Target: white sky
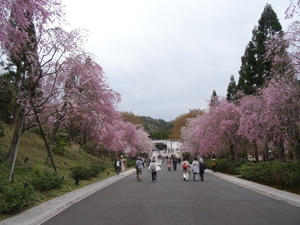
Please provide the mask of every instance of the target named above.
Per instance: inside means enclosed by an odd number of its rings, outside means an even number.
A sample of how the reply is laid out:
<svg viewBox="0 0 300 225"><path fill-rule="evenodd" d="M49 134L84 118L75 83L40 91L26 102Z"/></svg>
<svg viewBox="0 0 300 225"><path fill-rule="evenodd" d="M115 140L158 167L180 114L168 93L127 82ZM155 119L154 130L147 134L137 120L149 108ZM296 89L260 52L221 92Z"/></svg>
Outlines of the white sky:
<svg viewBox="0 0 300 225"><path fill-rule="evenodd" d="M173 120L178 116L189 111L189 109L205 109L213 91L222 96L226 96L231 74L238 81L238 73L245 48L252 37L252 29L257 25L266 3L271 4L279 19L284 31L291 20L284 20L284 12L288 6L290 0L254 0L250 1L240 0L121 0L61 0L66 7L67 20L73 28L84 28L90 31L89 40L85 46L86 51L93 53L97 62L102 66L111 88L121 94L122 102L117 106L120 111L130 111L139 116L147 116L168 121Z"/></svg>

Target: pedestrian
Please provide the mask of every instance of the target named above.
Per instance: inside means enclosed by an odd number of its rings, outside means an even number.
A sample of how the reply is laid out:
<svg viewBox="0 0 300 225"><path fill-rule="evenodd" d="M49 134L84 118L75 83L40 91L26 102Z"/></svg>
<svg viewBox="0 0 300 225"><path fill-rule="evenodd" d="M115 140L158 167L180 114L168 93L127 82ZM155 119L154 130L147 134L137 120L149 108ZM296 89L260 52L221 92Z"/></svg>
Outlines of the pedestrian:
<svg viewBox="0 0 300 225"><path fill-rule="evenodd" d="M199 162L197 158L196 157L192 163L193 180L198 182L199 170Z"/></svg>
<svg viewBox="0 0 300 225"><path fill-rule="evenodd" d="M148 156L147 163L147 168L151 162L151 158L149 157Z"/></svg>
<svg viewBox="0 0 300 225"><path fill-rule="evenodd" d="M173 161L173 170L176 171L177 169L177 165L178 161L177 156L174 156Z"/></svg>
<svg viewBox="0 0 300 225"><path fill-rule="evenodd" d="M115 170L117 174L118 177L121 169L121 162L119 158L120 157L117 157L114 164Z"/></svg>
<svg viewBox="0 0 300 225"><path fill-rule="evenodd" d="M183 171L183 179L184 181L188 181L190 170L190 165L186 158L185 157L182 163Z"/></svg>
<svg viewBox="0 0 300 225"><path fill-rule="evenodd" d="M124 172L126 171L126 160L123 156L122 154L120 157L120 159L122 163L121 164L122 173L124 176Z"/></svg>
<svg viewBox="0 0 300 225"><path fill-rule="evenodd" d="M136 169L137 181L141 182L142 175L142 171L143 165L141 160L139 156L136 161L136 167L135 167Z"/></svg>
<svg viewBox="0 0 300 225"><path fill-rule="evenodd" d="M217 162L216 161L215 157L214 155L211 159L211 164L213 172L216 173Z"/></svg>
<svg viewBox="0 0 300 225"><path fill-rule="evenodd" d="M142 160L143 164L143 168L145 168L147 163L146 159L144 157Z"/></svg>
<svg viewBox="0 0 300 225"><path fill-rule="evenodd" d="M181 157L179 155L178 159L178 163L180 166L181 162Z"/></svg>
<svg viewBox="0 0 300 225"><path fill-rule="evenodd" d="M202 158L199 158L199 172L201 181L205 180L204 179L204 171L206 168L206 166Z"/></svg>
<svg viewBox="0 0 300 225"><path fill-rule="evenodd" d="M171 158L167 156L166 155L166 159L168 171L171 171Z"/></svg>
<svg viewBox="0 0 300 225"><path fill-rule="evenodd" d="M152 182L155 183L156 183L157 179L157 171L161 170L162 169L158 166L162 164L157 162L156 161L154 157L153 158L148 168L148 172L152 171L151 172L152 178Z"/></svg>

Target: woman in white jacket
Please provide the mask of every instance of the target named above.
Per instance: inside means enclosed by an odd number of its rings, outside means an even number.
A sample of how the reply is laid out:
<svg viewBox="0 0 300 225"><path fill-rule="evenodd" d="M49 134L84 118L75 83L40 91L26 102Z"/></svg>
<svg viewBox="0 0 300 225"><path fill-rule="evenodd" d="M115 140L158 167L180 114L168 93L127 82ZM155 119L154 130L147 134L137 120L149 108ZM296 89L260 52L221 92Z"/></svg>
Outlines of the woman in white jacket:
<svg viewBox="0 0 300 225"><path fill-rule="evenodd" d="M196 157L192 163L192 164L193 180L198 182L198 181L200 166L199 162L197 158Z"/></svg>
<svg viewBox="0 0 300 225"><path fill-rule="evenodd" d="M150 172L151 170L152 176L152 182L156 183L157 177L157 171L161 170L161 168L159 166L161 163L156 162L155 158L153 157L150 164L149 163L148 172Z"/></svg>

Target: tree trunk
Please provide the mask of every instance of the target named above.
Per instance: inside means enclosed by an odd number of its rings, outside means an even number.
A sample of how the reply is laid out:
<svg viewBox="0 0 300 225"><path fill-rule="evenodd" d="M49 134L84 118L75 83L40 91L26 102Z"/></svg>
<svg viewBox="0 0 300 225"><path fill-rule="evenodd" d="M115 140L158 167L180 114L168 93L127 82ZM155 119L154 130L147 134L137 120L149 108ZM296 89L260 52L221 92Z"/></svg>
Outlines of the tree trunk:
<svg viewBox="0 0 300 225"><path fill-rule="evenodd" d="M264 145L265 155L265 161L270 161L269 156L269 151L268 142L266 138L265 141Z"/></svg>
<svg viewBox="0 0 300 225"><path fill-rule="evenodd" d="M80 134L79 147L79 153L82 154L82 146L84 142L83 141L83 133L81 129Z"/></svg>
<svg viewBox="0 0 300 225"><path fill-rule="evenodd" d="M230 160L233 161L235 160L234 147L234 145L230 145Z"/></svg>
<svg viewBox="0 0 300 225"><path fill-rule="evenodd" d="M254 146L254 152L255 158L255 162L259 162L258 151L257 141L255 141Z"/></svg>
<svg viewBox="0 0 300 225"><path fill-rule="evenodd" d="M20 141L23 130L25 119L25 108L20 108L19 113L18 112L15 126L12 140L9 151L8 152L8 156L7 161L8 163L12 163L13 162L18 150L18 146Z"/></svg>
<svg viewBox="0 0 300 225"><path fill-rule="evenodd" d="M17 123L15 127L13 138L9 152L7 161L10 163L12 163L11 169L9 177L9 182L12 179L15 165L17 155L19 144L23 130L24 123L25 121L25 117L26 113L25 112L25 108L21 108L19 113L18 116Z"/></svg>
<svg viewBox="0 0 300 225"><path fill-rule="evenodd" d="M53 150L55 143L56 134L59 128L59 122L55 122L53 126L53 128L49 138L49 148L50 154L53 154Z"/></svg>
<svg viewBox="0 0 300 225"><path fill-rule="evenodd" d="M297 162L296 151L296 145L293 143L291 143L291 147L292 151L293 159L294 162Z"/></svg>
<svg viewBox="0 0 300 225"><path fill-rule="evenodd" d="M277 143L278 153L278 157L279 161L283 162L287 161L285 160L284 149L284 144L283 140L281 140Z"/></svg>

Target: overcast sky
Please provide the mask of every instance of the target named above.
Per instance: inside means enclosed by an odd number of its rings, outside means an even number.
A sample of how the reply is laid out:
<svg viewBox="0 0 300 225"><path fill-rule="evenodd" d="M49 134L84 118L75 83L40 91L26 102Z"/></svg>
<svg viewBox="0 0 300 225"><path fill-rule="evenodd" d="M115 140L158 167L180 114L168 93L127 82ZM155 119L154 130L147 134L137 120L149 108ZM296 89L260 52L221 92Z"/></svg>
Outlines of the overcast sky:
<svg viewBox="0 0 300 225"><path fill-rule="evenodd" d="M168 121L173 120L179 115L189 112L189 109L205 109L214 89L219 96L226 96L231 74L238 81L238 74L241 64L241 57L244 53L245 48L252 37L252 30L257 24L266 3L271 4L279 19L284 31L291 20L284 20L284 12L289 4L289 0L253 0L249 1L241 0L113 0L61 0L66 7L67 20L73 28L84 28L90 31L89 40L85 46L86 51L93 53L97 62L102 66L111 88L121 94L122 100L118 107L120 111L130 111L139 116L147 116Z"/></svg>

